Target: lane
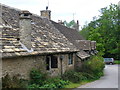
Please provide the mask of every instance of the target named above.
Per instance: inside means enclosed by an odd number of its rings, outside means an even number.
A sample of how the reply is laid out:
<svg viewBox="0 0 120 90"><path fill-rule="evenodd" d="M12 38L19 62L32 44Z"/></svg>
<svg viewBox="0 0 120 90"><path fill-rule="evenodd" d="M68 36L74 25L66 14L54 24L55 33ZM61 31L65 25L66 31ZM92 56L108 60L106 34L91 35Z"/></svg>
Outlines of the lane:
<svg viewBox="0 0 120 90"><path fill-rule="evenodd" d="M106 65L104 71L105 75L98 80L95 81L87 84L85 85L83 85L77 88L118 88L118 65Z"/></svg>

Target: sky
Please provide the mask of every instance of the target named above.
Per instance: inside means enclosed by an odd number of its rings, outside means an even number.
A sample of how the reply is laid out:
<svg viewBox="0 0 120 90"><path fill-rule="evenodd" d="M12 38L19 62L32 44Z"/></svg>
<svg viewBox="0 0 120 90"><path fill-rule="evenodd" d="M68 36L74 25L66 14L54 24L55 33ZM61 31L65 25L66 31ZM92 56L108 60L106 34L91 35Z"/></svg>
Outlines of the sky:
<svg viewBox="0 0 120 90"><path fill-rule="evenodd" d="M110 5L111 3L114 4L118 4L119 0L0 0L0 3L16 8L23 10L28 10L32 13L39 15L41 10L45 10L47 5L49 8L47 9L51 10L51 19L54 21L58 22L58 20L62 20L62 21L66 20L68 22L74 19L75 21L79 20L80 27L82 27L87 23L88 23L93 20L93 17L96 16L100 15L100 9Z"/></svg>

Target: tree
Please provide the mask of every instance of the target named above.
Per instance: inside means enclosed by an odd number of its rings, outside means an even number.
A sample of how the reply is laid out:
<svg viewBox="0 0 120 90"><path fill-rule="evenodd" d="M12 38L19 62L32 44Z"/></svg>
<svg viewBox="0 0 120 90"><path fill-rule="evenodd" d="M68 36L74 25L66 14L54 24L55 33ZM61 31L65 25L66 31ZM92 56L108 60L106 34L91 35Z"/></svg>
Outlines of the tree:
<svg viewBox="0 0 120 90"><path fill-rule="evenodd" d="M120 45L120 29L118 29L120 26L118 25L120 21L119 20L118 14L120 13L120 12L118 13L119 10L117 5L113 4L112 4L107 7L101 9L100 12L101 14L98 19L96 18L87 25L87 26L82 29L81 34L83 34L86 38L86 39L90 40L94 40L97 41L97 50L105 57L113 57L117 59L119 59L120 58L119 54L120 56L120 49L119 51Z"/></svg>

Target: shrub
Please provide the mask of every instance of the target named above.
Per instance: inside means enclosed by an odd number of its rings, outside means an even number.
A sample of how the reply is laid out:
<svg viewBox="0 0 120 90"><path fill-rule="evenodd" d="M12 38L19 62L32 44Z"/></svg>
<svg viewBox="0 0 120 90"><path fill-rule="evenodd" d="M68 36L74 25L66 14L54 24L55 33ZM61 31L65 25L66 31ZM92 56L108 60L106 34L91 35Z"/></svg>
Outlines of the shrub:
<svg viewBox="0 0 120 90"><path fill-rule="evenodd" d="M62 77L64 80L68 80L75 83L80 82L81 78L80 77L80 73L74 72L76 71L70 70L72 71L68 71L64 73Z"/></svg>
<svg viewBox="0 0 120 90"><path fill-rule="evenodd" d="M96 78L91 74L83 72L82 74L85 78L82 80L91 80Z"/></svg>
<svg viewBox="0 0 120 90"><path fill-rule="evenodd" d="M47 80L46 79L46 83L45 87L47 85L48 88L52 87L55 88L63 88L65 84L66 85L69 84L69 81L65 81L58 77L54 78L51 78Z"/></svg>
<svg viewBox="0 0 120 90"><path fill-rule="evenodd" d="M81 72L89 73L89 76L92 78L94 76L94 78L98 78L103 75L103 70L105 66L103 61L103 58L99 56L94 56L90 58L90 60L86 61L83 64L79 71L81 71ZM92 75L90 76L90 75ZM91 77L92 76L92 77Z"/></svg>
<svg viewBox="0 0 120 90"><path fill-rule="evenodd" d="M43 83L46 79L46 77L47 75L36 69L32 69L30 73L30 83L32 84L43 85L45 83Z"/></svg>
<svg viewBox="0 0 120 90"><path fill-rule="evenodd" d="M39 88L47 88L45 89L49 88L47 89L52 88L64 88L65 84L66 85L70 83L67 81L65 81L59 78L50 78L52 79L48 79L42 82L44 82L44 85L40 85L42 86L34 84L28 86L29 89L37 88L41 89Z"/></svg>
<svg viewBox="0 0 120 90"><path fill-rule="evenodd" d="M28 89L36 89L40 88L39 85L33 84L32 84L28 86Z"/></svg>
<svg viewBox="0 0 120 90"><path fill-rule="evenodd" d="M16 76L11 77L7 74L6 76L2 78L2 88L26 88L28 81L23 79L20 79Z"/></svg>
<svg viewBox="0 0 120 90"><path fill-rule="evenodd" d="M30 81L30 85L28 87L29 89L36 88L62 88L70 82L66 81L65 81L58 77L51 78L47 78L47 75L39 71L40 70L33 69L32 71L31 69L30 76L31 80Z"/></svg>

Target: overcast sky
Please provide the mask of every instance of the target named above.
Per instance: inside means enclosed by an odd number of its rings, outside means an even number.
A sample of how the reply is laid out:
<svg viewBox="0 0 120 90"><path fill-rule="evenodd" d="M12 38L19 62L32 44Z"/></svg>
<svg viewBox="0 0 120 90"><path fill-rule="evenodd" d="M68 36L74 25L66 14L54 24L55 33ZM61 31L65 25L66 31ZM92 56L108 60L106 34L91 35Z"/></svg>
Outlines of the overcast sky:
<svg viewBox="0 0 120 90"><path fill-rule="evenodd" d="M79 20L79 22L80 26L81 26L85 25L86 21L89 22L94 19L93 18L94 16L98 16L100 14L99 11L100 9L109 5L112 3L114 4L118 4L119 0L0 0L0 3L11 6L12 7L13 7L24 10L28 10L33 13L36 14L40 15L40 10L45 10L46 6L50 5L49 6L49 8L52 12L51 15L51 19L57 22L59 20L65 21L63 20L65 20L69 22L70 21L74 19L75 21L78 20ZM73 14L74 12L74 16Z"/></svg>

